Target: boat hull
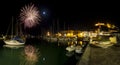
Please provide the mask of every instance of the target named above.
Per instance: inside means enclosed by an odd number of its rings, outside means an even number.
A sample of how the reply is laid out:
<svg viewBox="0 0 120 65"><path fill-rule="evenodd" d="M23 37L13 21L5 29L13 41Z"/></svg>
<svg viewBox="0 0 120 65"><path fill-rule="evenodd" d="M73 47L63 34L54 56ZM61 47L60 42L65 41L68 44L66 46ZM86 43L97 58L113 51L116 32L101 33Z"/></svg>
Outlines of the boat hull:
<svg viewBox="0 0 120 65"><path fill-rule="evenodd" d="M75 50L75 46L73 45L66 47L66 50L70 52L74 51Z"/></svg>
<svg viewBox="0 0 120 65"><path fill-rule="evenodd" d="M5 44L9 45L13 45L17 46L18 45L24 45L26 43L24 42L19 42L16 40L4 40Z"/></svg>

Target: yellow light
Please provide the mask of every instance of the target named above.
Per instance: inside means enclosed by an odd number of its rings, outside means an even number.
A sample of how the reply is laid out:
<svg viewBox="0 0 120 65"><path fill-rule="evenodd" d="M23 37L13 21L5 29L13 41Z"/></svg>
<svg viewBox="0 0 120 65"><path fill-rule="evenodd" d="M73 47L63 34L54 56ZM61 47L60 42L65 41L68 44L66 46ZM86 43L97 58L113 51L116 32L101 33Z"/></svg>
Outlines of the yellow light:
<svg viewBox="0 0 120 65"><path fill-rule="evenodd" d="M47 36L50 36L50 32L47 32Z"/></svg>
<svg viewBox="0 0 120 65"><path fill-rule="evenodd" d="M73 33L70 33L70 36L73 37Z"/></svg>
<svg viewBox="0 0 120 65"><path fill-rule="evenodd" d="M73 37L74 36L72 32L71 33L67 33L67 37Z"/></svg>
<svg viewBox="0 0 120 65"><path fill-rule="evenodd" d="M78 33L78 37L83 37L83 33Z"/></svg>
<svg viewBox="0 0 120 65"><path fill-rule="evenodd" d="M108 28L111 28L111 24L108 23L106 24Z"/></svg>
<svg viewBox="0 0 120 65"><path fill-rule="evenodd" d="M78 42L80 43L80 45L84 44L81 42L83 41Z"/></svg>
<svg viewBox="0 0 120 65"><path fill-rule="evenodd" d="M59 33L58 32L58 36L61 36L63 34Z"/></svg>
<svg viewBox="0 0 120 65"><path fill-rule="evenodd" d="M96 24L95 25L95 26L106 25L103 23L98 23Z"/></svg>
<svg viewBox="0 0 120 65"><path fill-rule="evenodd" d="M114 37L110 37L109 39L111 43L117 43L117 40L115 36Z"/></svg>
<svg viewBox="0 0 120 65"><path fill-rule="evenodd" d="M67 33L67 37L70 37L70 33Z"/></svg>

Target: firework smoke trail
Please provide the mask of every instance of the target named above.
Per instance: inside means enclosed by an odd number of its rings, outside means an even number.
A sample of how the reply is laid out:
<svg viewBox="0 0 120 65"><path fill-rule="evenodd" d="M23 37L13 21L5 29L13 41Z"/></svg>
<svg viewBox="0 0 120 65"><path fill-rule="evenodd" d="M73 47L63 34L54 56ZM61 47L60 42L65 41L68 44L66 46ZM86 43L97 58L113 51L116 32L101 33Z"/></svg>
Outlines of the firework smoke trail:
<svg viewBox="0 0 120 65"><path fill-rule="evenodd" d="M38 25L41 17L39 14L39 10L37 9L38 8L33 5L35 4L31 4L27 6L26 6L21 9L20 18L20 19L22 22L23 24L24 22L24 26L30 28L37 25L37 23Z"/></svg>

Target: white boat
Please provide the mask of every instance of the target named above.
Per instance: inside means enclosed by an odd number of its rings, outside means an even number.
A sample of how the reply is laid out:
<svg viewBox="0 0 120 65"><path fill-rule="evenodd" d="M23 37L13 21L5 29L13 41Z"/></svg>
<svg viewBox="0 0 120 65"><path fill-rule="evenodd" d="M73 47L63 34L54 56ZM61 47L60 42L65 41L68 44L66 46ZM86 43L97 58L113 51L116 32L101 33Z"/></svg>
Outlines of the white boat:
<svg viewBox="0 0 120 65"><path fill-rule="evenodd" d="M80 46L76 46L75 51L77 53L82 53L82 47Z"/></svg>
<svg viewBox="0 0 120 65"><path fill-rule="evenodd" d="M71 45L71 46L66 47L66 50L70 52L74 51L75 49L75 45Z"/></svg>
<svg viewBox="0 0 120 65"><path fill-rule="evenodd" d="M24 45L26 43L24 42L20 42L16 40L4 40L5 44L10 45Z"/></svg>
<svg viewBox="0 0 120 65"><path fill-rule="evenodd" d="M4 41L5 44L10 45L18 45L16 46L20 45L24 45L25 43L25 36L24 38L20 36L23 36L21 35L15 34L17 35L13 36L13 18L12 20L12 34L11 34L9 39L5 38ZM21 33L21 28L20 31ZM6 36L7 38L7 33ZM17 23L17 25L18 25L18 24ZM17 28L17 27L16 26L16 28ZM17 30L17 32L18 32L18 31Z"/></svg>

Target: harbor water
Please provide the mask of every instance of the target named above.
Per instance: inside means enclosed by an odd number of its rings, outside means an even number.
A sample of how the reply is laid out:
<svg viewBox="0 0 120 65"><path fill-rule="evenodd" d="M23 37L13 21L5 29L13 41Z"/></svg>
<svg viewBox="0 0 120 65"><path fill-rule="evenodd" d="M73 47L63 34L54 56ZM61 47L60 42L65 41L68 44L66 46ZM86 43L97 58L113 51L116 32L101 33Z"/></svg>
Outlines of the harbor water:
<svg viewBox="0 0 120 65"><path fill-rule="evenodd" d="M66 43L52 42L48 42L43 40L39 40L39 39L37 40L27 40L26 44L22 46L13 46L5 45L3 41L1 39L0 44L0 65L76 65L76 64L80 59L81 55L79 54L74 53L76 52L70 52L66 51L67 44Z"/></svg>

